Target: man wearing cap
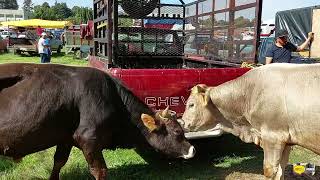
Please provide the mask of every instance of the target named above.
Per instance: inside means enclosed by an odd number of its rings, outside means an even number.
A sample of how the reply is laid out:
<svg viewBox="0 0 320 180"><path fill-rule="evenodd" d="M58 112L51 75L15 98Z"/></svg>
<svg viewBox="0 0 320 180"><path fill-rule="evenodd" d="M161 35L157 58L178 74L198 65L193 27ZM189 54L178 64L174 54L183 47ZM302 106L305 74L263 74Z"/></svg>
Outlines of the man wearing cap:
<svg viewBox="0 0 320 180"><path fill-rule="evenodd" d="M41 35L41 37L38 42L38 51L40 55L40 59L41 63L46 63L48 54L46 53L48 53L47 48L48 48L46 44L45 45L45 40L47 36L47 35L44 31Z"/></svg>
<svg viewBox="0 0 320 180"><path fill-rule="evenodd" d="M304 50L312 39L313 37L313 33L308 33L308 37L304 43L297 47L293 44L290 42L288 42L288 32L285 30L281 29L276 31L275 42L268 50L266 54L266 64L277 63L290 63L292 57L291 53L300 51Z"/></svg>

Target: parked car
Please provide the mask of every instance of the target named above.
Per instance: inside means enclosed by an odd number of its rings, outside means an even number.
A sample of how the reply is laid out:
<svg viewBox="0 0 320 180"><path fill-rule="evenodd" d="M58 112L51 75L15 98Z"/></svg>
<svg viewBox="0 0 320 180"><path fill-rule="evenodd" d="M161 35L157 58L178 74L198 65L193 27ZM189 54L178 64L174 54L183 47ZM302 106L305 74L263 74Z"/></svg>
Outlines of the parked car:
<svg viewBox="0 0 320 180"><path fill-rule="evenodd" d="M32 55L34 54L38 54L38 47L37 49L38 44L38 40L34 39L26 38L13 38L9 37L10 47L11 45L14 49L15 53L20 54L24 52L26 52ZM55 52L60 53L63 47L62 42L62 41L53 37L51 40L50 45L51 43L51 50L53 51L57 51Z"/></svg>
<svg viewBox="0 0 320 180"><path fill-rule="evenodd" d="M51 48L52 51L56 51L57 53L61 53L61 51L63 47L63 43L60 39L60 38L54 35L52 35L52 39L50 40Z"/></svg>
<svg viewBox="0 0 320 180"><path fill-rule="evenodd" d="M53 30L49 31L51 32L52 35L53 33L54 38L57 39L61 40L61 36L64 31L63 29L59 30Z"/></svg>
<svg viewBox="0 0 320 180"><path fill-rule="evenodd" d="M13 38L17 38L17 34L13 32L9 31L4 31L0 32L1 37L4 39L11 37Z"/></svg>
<svg viewBox="0 0 320 180"><path fill-rule="evenodd" d="M260 36L267 37L271 36L275 31L275 24L271 24L265 23L266 24L262 24L261 27L261 32Z"/></svg>

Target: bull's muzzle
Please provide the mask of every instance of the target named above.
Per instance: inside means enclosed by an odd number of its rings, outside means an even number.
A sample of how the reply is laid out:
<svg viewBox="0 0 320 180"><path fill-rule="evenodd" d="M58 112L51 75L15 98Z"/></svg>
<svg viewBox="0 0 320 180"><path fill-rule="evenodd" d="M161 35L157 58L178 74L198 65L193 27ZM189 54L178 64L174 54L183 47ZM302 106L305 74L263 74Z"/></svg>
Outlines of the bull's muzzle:
<svg viewBox="0 0 320 180"><path fill-rule="evenodd" d="M193 147L195 146L191 146L189 149L188 154L186 155L181 156L182 158L187 159L193 158L196 152L195 148Z"/></svg>

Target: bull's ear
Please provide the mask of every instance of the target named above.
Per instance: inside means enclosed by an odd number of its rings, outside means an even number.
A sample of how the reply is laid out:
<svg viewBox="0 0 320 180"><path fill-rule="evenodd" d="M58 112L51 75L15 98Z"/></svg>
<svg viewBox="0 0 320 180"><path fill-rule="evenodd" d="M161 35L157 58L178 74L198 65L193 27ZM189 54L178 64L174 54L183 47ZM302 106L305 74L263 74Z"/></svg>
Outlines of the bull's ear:
<svg viewBox="0 0 320 180"><path fill-rule="evenodd" d="M158 128L158 126L156 124L155 119L151 116L147 114L141 114L141 119L144 125L148 128L149 132L153 132L154 130Z"/></svg>
<svg viewBox="0 0 320 180"><path fill-rule="evenodd" d="M204 84L201 84L194 86L191 91L191 94L205 93L207 88L209 88Z"/></svg>
<svg viewBox="0 0 320 180"><path fill-rule="evenodd" d="M204 104L204 105L208 105L210 101L210 96L209 95L205 93L203 96L204 102L203 100Z"/></svg>

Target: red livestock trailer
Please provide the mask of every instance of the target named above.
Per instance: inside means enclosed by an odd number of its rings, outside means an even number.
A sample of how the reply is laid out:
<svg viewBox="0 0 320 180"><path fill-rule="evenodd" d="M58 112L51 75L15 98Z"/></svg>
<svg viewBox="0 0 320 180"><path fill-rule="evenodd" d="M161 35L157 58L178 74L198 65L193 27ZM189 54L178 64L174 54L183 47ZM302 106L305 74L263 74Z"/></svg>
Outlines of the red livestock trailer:
<svg viewBox="0 0 320 180"><path fill-rule="evenodd" d="M226 1L216 0L178 0L174 1L158 0L140 0L136 1L126 0L94 0L94 50L88 61L91 66L104 70L123 81L130 89L148 105L155 109L162 109L169 105L180 117L184 111L185 103L189 95L191 88L197 84L206 84L210 86L215 86L236 78L242 75L250 69L240 68L242 62L255 62L259 36L262 0L230 0ZM198 134L189 138L214 136L217 134Z"/></svg>

